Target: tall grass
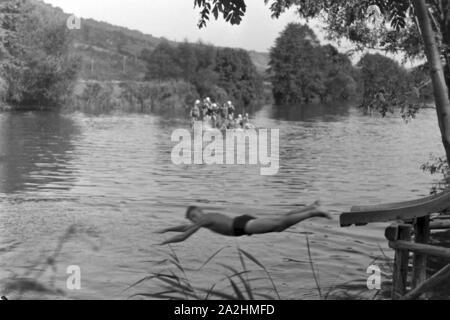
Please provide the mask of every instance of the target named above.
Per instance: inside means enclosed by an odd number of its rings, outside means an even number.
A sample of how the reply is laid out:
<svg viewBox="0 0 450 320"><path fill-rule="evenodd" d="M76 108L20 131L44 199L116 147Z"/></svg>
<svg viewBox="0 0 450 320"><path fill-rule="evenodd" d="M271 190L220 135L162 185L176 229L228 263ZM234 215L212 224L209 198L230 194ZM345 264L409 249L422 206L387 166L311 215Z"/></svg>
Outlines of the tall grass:
<svg viewBox="0 0 450 320"><path fill-rule="evenodd" d="M129 298L143 298L158 299L181 300L208 300L213 299L236 300L250 300L263 299L272 300L281 299L279 292L269 272L258 259L243 249L238 248L238 255L240 263L240 270L227 264L218 263L227 273L223 278L206 288L194 285L188 275L188 270L184 267L173 248L170 247L171 251L168 258L158 263L167 266L167 270L163 272L153 273L129 286L125 291L135 289L141 284L150 281L158 285L159 291L151 293L147 292L140 292L132 294ZM223 247L217 251L198 267L190 271L194 274L201 271L207 265L227 247ZM250 270L247 266L248 261L259 267L259 270ZM264 271L265 277L259 277L254 274L258 271ZM265 285L269 282L270 286Z"/></svg>
<svg viewBox="0 0 450 320"><path fill-rule="evenodd" d="M306 235L307 248L308 254L309 262L311 269L312 273L320 299L322 300L322 296L323 297L318 276L316 273L311 253L310 244L308 235Z"/></svg>
<svg viewBox="0 0 450 320"><path fill-rule="evenodd" d="M98 114L118 112L135 113L161 113L178 111L179 112L185 112L190 104L198 97L197 91L191 84L181 81L151 81L147 82L129 81L91 81L80 81L75 89L70 103L65 106L64 110L69 112L78 111L90 114Z"/></svg>
<svg viewBox="0 0 450 320"><path fill-rule="evenodd" d="M129 286L124 292L137 291L129 296L130 299L140 298L174 300L255 300L259 299L274 300L281 300L282 298L272 276L263 263L250 253L238 247L237 256L241 266L238 268L225 263L217 263L223 270L224 277L206 287L198 285L191 280L218 256L223 251L230 247L224 247L218 250L198 267L189 269L184 266L178 257L174 249L170 247L169 257L157 264L165 267L165 271L152 273ZM314 261L309 237L306 235L306 241L308 257L308 261L319 299L323 300L336 299L378 299L388 297L390 288L385 286L380 290L373 292L356 284L352 281L347 283L335 283L327 288L321 284L319 274ZM370 265L380 262L384 270L384 277L389 277L392 272L392 259L388 258L380 246L381 255L374 257ZM149 292L141 287L145 283L149 285L150 290L155 292ZM248 267L250 264L258 268L253 270ZM339 273L335 279L339 278Z"/></svg>

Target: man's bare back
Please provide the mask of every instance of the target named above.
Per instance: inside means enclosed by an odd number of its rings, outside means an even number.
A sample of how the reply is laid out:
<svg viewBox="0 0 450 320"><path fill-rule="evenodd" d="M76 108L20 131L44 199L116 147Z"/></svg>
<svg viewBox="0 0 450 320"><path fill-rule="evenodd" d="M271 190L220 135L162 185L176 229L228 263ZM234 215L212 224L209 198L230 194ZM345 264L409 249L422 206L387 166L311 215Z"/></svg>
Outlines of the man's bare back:
<svg viewBox="0 0 450 320"><path fill-rule="evenodd" d="M314 204L298 210L291 211L284 215L271 218L256 218L252 216L245 215L234 218L229 217L225 215L217 213L204 213L199 207L189 207L185 217L193 223L162 230L158 233L177 232L181 233L163 242L161 245L180 242L184 241L202 228L205 228L222 235L239 237L245 235L263 234L275 232L281 232L307 219L318 217L332 219L330 214L321 208L320 202L315 202Z"/></svg>
<svg viewBox="0 0 450 320"><path fill-rule="evenodd" d="M222 214L216 213L209 213L205 214L201 220L202 227L206 228L216 233L228 236L233 236L233 223L234 219L228 216Z"/></svg>

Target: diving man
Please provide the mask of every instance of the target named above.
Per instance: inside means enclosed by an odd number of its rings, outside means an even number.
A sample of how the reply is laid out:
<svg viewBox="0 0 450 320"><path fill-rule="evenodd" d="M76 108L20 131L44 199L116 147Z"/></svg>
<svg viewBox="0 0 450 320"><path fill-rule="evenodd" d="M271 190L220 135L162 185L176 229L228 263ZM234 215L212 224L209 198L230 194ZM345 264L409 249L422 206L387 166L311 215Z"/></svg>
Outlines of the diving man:
<svg viewBox="0 0 450 320"><path fill-rule="evenodd" d="M194 206L189 207L186 214L186 218L191 221L191 224L186 224L161 230L157 233L179 232L180 234L176 235L160 244L163 245L173 243L183 242L201 229L205 228L218 234L226 236L238 237L246 235L250 236L258 234L264 234L276 232L282 232L291 227L305 220L316 217L323 218L332 219L331 215L321 207L320 201L301 209L292 211L284 215L267 218L258 218L248 215L244 215L234 218L229 217L225 215L217 213L204 213L202 209Z"/></svg>

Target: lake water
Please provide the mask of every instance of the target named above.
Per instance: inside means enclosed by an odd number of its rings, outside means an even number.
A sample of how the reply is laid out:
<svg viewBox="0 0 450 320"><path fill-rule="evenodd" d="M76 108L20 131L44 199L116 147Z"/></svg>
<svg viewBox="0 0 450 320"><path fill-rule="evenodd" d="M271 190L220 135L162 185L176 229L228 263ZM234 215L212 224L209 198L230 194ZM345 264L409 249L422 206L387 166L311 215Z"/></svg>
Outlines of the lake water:
<svg viewBox="0 0 450 320"><path fill-rule="evenodd" d="M188 272L189 279L199 287L208 288L217 282L224 288L228 283L222 279L227 272L221 264L227 264L240 269L237 247L248 251L264 264L273 278L282 298L289 299L319 298L308 258L306 234L309 238L312 259L321 288L325 293L331 288L370 298L376 293L366 288L367 266L378 263L386 272L383 262L392 256L383 235L386 224L376 224L363 227L339 228L338 215L354 205L401 201L429 195L432 183L438 179L422 172L419 166L428 160L431 153L439 156L443 154L435 111L430 109L422 111L412 123L405 124L398 115L385 118L365 116L351 106L317 106L275 109L268 106L252 115L253 121L259 128L280 128L280 170L276 176L260 176L258 166L177 166L171 163L171 135L174 129L189 127L189 121L184 118L152 115L117 115L91 116L79 114L65 115L42 113L0 113L0 294L19 297L18 288L27 289L21 296L26 298L123 299L137 292L158 292L158 282L150 282L124 292L126 287L151 273L168 269L160 261L169 257L170 248L154 246L165 238L153 232L158 229L182 222L187 205L200 205L208 210L231 215L250 214L262 217L280 214L318 199L333 213L335 221L309 220L284 233L234 239L220 236L205 230L172 247L185 267L195 269L219 249L227 247L199 272ZM81 290L66 289L67 267L72 265L81 267ZM77 227L54 258L53 269L46 267L61 238L72 225ZM38 278L42 286L24 281L28 277ZM259 270L257 266L247 261L250 270ZM46 288L58 289L59 293L51 293ZM382 281L389 281L388 274L383 274Z"/></svg>

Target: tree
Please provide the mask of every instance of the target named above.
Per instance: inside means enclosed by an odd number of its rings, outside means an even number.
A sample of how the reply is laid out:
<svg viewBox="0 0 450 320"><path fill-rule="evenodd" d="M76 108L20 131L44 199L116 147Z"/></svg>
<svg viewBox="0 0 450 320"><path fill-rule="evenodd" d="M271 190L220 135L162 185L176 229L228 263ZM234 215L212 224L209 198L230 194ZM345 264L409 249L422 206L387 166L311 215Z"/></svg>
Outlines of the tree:
<svg viewBox="0 0 450 320"><path fill-rule="evenodd" d="M16 30L16 22L19 18L21 11L21 3L17 1L8 1L0 3L0 35L2 39L0 46L1 56L2 60L11 58L10 52L11 48L11 44L9 40L13 38L15 34Z"/></svg>
<svg viewBox="0 0 450 320"><path fill-rule="evenodd" d="M127 43L127 39L126 35L123 32L116 30L114 31L113 32L113 38L116 42L116 48L118 53L122 55L126 56L130 54L126 49ZM89 34L89 31L86 31L87 34Z"/></svg>
<svg viewBox="0 0 450 320"><path fill-rule="evenodd" d="M316 66L318 61L316 48L320 45L314 32L307 25L296 24L290 23L276 40L275 45L271 50L270 55L270 73L272 74L273 92L275 102L279 104L288 103L293 103L303 101L309 101L314 94L317 93L320 80L320 75Z"/></svg>
<svg viewBox="0 0 450 320"><path fill-rule="evenodd" d="M253 64L249 55L245 50L225 48L218 51L217 54L215 66L215 71L219 75L218 86L223 88L229 95L232 100L241 102L245 107L260 99L262 92L262 78L257 74L256 68Z"/></svg>
<svg viewBox="0 0 450 320"><path fill-rule="evenodd" d="M0 72L6 83L7 88L6 101L16 106L24 106L28 108L48 108L59 107L68 99L73 88L80 62L78 58L70 55L70 49L71 39L64 21L43 19L32 4L23 1L15 0L7 2L0 7L0 11L3 15L2 26L6 32L2 42L5 53L5 59L1 62Z"/></svg>
<svg viewBox="0 0 450 320"><path fill-rule="evenodd" d="M417 17L419 26L423 36L425 47L426 56L431 68L431 76L438 117L438 121L442 136L443 145L446 151L447 161L450 165L450 112L449 89L446 85L444 73L442 65L440 52L436 43L435 37L435 33L432 28L427 6L424 0L414 0L414 7ZM448 47L444 53L447 60L447 70L450 71L448 64L450 61ZM447 13L443 12L446 16L443 20L448 21L448 15L450 15L450 10L446 4ZM443 31L443 36L450 36L450 35ZM447 82L450 75L447 73ZM446 24L444 29L448 29Z"/></svg>
<svg viewBox="0 0 450 320"><path fill-rule="evenodd" d="M321 48L321 65L326 75L325 84L325 94L335 99L348 99L356 95L357 87L355 79L357 73L354 68L351 61L347 55L340 53L333 45L326 45Z"/></svg>
<svg viewBox="0 0 450 320"><path fill-rule="evenodd" d="M190 49L196 58L195 71L191 69L191 66L187 66L186 73L190 72L186 80L192 83L197 89L199 96L207 97L207 96L217 100L222 99L226 93L224 89L218 86L219 76L215 70L216 66L217 48L198 42L200 43L190 45ZM182 48L179 51L180 57L186 55Z"/></svg>
<svg viewBox="0 0 450 320"><path fill-rule="evenodd" d="M153 52L144 49L140 55L147 63L148 70L147 75L147 80L162 80L181 79L193 85L196 89L199 96L209 97L220 102L226 99L233 99L235 103L244 107L259 101L262 96L262 81L255 68L248 53L243 50L224 48L218 48L200 43L192 44L186 42L176 45L162 42Z"/></svg>
<svg viewBox="0 0 450 320"><path fill-rule="evenodd" d="M392 111L391 107L399 106L403 107L410 102L409 99L411 91L408 72L394 60L377 53L378 54L365 54L357 64L360 69L360 78L363 88L362 93L363 97L362 106L370 110L376 109L384 116L388 111Z"/></svg>
<svg viewBox="0 0 450 320"><path fill-rule="evenodd" d="M323 101L330 95L334 98L349 98L353 91L351 87L354 83L351 74L353 67L348 57L340 53L332 45L321 46L313 30L306 25L290 23L277 39L270 53L270 71L273 88L273 96L277 104L307 102L317 96ZM336 80L345 80L340 83Z"/></svg>
<svg viewBox="0 0 450 320"><path fill-rule="evenodd" d="M430 72L428 63L424 63L413 68L410 72L410 76L411 80L415 85L415 89L417 96L421 97L426 102L432 101L433 97L433 89L431 84L431 80L429 76Z"/></svg>
<svg viewBox="0 0 450 320"><path fill-rule="evenodd" d="M177 62L180 66L182 70L182 74L184 79L190 82L193 82L194 75L197 73L199 66L199 62L197 54L195 47L186 41L178 45L177 50L178 50L177 57L178 61Z"/></svg>
<svg viewBox="0 0 450 320"><path fill-rule="evenodd" d="M346 38L353 42L359 49L370 48L395 52L404 52L406 57L417 57L426 55L429 64L440 130L448 162L450 163L450 104L449 100L450 76L450 30L449 26L450 16L450 7L447 1L437 0L338 0L334 1L324 0L264 0L266 4L270 4L273 17L278 17L288 9L294 7L299 15L304 18L311 18L322 17L326 25L328 36L333 39ZM217 20L221 12L224 19L232 24L239 24L246 12L246 5L244 0L194 0L195 6L201 8L199 27L204 27L212 14ZM442 54L447 63L444 71L440 58Z"/></svg>
<svg viewBox="0 0 450 320"><path fill-rule="evenodd" d="M152 80L156 79L163 80L176 79L181 78L182 71L177 63L177 51L176 47L172 45L167 41L162 41L155 49L152 53L145 49L142 53L141 57L147 63L147 67L146 80Z"/></svg>

